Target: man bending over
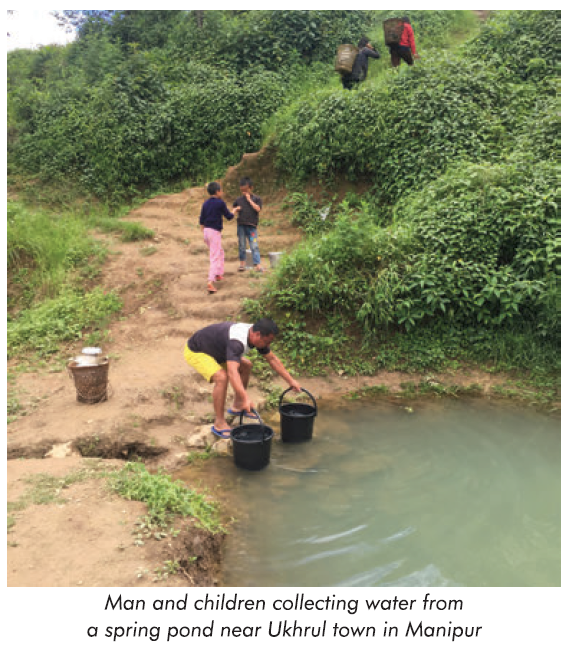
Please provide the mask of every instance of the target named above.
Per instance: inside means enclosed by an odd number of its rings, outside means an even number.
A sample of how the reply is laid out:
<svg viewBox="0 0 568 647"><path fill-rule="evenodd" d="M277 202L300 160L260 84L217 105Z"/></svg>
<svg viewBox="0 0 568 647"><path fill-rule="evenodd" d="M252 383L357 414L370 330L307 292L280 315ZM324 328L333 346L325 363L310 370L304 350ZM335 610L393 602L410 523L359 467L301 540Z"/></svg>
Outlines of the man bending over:
<svg viewBox="0 0 568 647"><path fill-rule="evenodd" d="M233 405L226 412L230 415L240 415L242 411L246 417L253 418L251 411L255 406L248 396L247 389L253 364L245 355L255 347L276 373L286 381L289 386L297 392L301 392L301 386L290 374L279 359L270 349L270 345L278 333L278 328L272 320L264 318L253 324L226 322L210 325L196 332L188 341L184 351L184 356L188 364L194 368L209 382L213 382L213 403L215 420L211 429L214 434L223 438L229 438L231 429L225 418L225 404L228 384L230 383L234 392Z"/></svg>

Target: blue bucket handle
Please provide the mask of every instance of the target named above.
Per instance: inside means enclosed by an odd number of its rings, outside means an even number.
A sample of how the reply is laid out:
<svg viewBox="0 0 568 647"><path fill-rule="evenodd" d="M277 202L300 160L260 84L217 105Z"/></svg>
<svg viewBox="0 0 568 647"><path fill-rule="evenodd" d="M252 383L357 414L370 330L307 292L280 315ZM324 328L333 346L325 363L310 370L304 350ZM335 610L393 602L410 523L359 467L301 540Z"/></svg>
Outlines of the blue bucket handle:
<svg viewBox="0 0 568 647"><path fill-rule="evenodd" d="M301 387L301 391L307 394L312 400L315 410L315 415L317 415L317 405L316 401L314 397L307 389ZM292 387L290 387L284 391L281 396L279 402L279 411L281 410L283 398L284 398L285 394L292 390Z"/></svg>

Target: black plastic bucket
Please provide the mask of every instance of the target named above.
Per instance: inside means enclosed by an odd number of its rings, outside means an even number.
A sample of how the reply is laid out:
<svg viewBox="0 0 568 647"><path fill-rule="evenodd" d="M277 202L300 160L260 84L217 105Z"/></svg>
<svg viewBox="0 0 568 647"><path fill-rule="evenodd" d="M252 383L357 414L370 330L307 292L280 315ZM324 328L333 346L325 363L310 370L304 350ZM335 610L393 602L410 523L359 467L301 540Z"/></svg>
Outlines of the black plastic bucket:
<svg viewBox="0 0 568 647"><path fill-rule="evenodd" d="M282 442L298 443L311 440L313 433L313 429L314 419L317 414L317 405L315 399L306 389L301 389L313 400L313 405L302 403L290 403L282 404L284 396L292 388L289 388L281 394L279 405L281 432L281 438Z"/></svg>
<svg viewBox="0 0 568 647"><path fill-rule="evenodd" d="M274 435L272 428L264 424L256 411L252 411L258 418L260 424L242 424L243 414L241 413L239 426L231 430L231 436L233 447L233 455L235 464L241 468L254 471L262 469L268 465L270 461L270 456L272 439Z"/></svg>

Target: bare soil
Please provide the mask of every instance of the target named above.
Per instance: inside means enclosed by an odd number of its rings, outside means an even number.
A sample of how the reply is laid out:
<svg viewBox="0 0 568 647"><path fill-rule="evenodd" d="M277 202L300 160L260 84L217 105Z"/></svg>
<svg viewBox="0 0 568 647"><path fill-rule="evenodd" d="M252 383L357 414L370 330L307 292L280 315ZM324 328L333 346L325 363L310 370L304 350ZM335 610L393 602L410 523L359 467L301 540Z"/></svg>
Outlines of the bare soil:
<svg viewBox="0 0 568 647"><path fill-rule="evenodd" d="M169 473L187 465L187 454L216 442L209 430L211 410L211 387L184 362L183 349L188 337L204 325L230 319L242 318L242 299L258 295L269 272L268 252L290 250L301 238L281 203L286 194L272 170L269 150L257 154L245 155L238 167L230 168L223 182L228 205L238 195L237 178L245 174L259 180L255 189L265 200L259 230L259 244L266 273L237 272L238 262L235 220L224 228L226 272L217 294L209 295L206 289L208 254L198 223L201 204L207 196L204 187L194 187L177 194L157 196L131 212L128 217L155 231L154 240L126 244L113 237L105 237L111 251L99 282L106 289L118 290L125 304L122 314L111 326L102 350L110 357L109 399L96 405L78 403L71 375L57 363L41 371L20 372L10 389L26 412L7 427L7 500L14 505L31 490L29 478L39 474L60 478L91 468L94 476L61 489L58 502L29 504L10 514L13 522L8 532L8 586L210 586L222 584L222 548L225 534L209 535L187 520L178 536L136 545L133 540L136 520L145 514L146 504L126 500L110 492L92 466L109 469L136 457L144 460L150 469L165 468ZM403 382L418 382L419 376L382 372L370 377L347 377L331 373L323 378L300 377L303 386L318 397L334 398L364 386L385 385L395 394ZM464 371L451 375L451 384L480 384L486 392L503 379L498 376ZM219 484L207 481L207 471L198 465L184 468L185 475L195 469L195 489ZM253 401L262 408L262 392L254 381L251 386ZM162 578L165 564L178 560L179 570ZM81 352L81 342L65 349L70 358ZM230 451L226 440L213 445L221 454ZM339 192L364 190L347 184L338 187ZM448 375L433 378L448 383ZM228 455L213 460L232 460ZM286 385L275 376L275 384Z"/></svg>

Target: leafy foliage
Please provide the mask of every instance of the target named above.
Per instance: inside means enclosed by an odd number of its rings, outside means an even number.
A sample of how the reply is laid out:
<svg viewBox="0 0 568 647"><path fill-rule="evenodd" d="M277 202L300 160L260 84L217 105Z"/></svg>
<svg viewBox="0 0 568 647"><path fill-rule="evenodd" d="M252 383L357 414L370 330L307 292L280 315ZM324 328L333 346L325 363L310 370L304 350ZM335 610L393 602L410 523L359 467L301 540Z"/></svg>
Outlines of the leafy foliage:
<svg viewBox="0 0 568 647"><path fill-rule="evenodd" d="M195 53L206 62L241 72L259 66L275 71L300 63L308 64L318 61L328 62L333 59L337 46L343 42L356 42L369 25L369 12L348 10L332 11L303 11L259 10L231 12L223 11L204 11L202 27L190 16L180 22L172 36L170 43L178 56L184 59L196 58Z"/></svg>
<svg viewBox="0 0 568 647"><path fill-rule="evenodd" d="M213 532L220 532L221 528L217 504L208 500L206 496L187 488L181 480L173 481L170 476L162 472L150 474L142 463L127 463L122 470L110 475L109 480L112 488L126 499L145 502L148 507L148 517L152 523L165 524L172 515L195 518L197 525Z"/></svg>
<svg viewBox="0 0 568 647"><path fill-rule="evenodd" d="M71 175L77 178L86 190L115 203L142 187L157 190L163 183L190 176L194 181L215 177L228 165L237 163L243 153L259 149L264 125L285 100L288 85L298 76L298 71L317 61L329 62L339 41L359 35L367 13L355 11L280 11L204 12L202 25L194 19L197 12L153 11L84 12L64 11L64 19L81 25L79 39L65 48L43 48L32 55L8 54L10 158L21 169L53 183Z"/></svg>
<svg viewBox="0 0 568 647"><path fill-rule="evenodd" d="M410 230L409 252L402 258L389 255L388 249L378 249L383 255L376 279L371 285L369 295L358 315L369 326L380 310L380 320L412 327L419 321L441 317L461 325L479 323L488 326L500 325L507 320L538 320L537 328L543 334L559 336L558 322L539 320L543 310L543 301L559 288L560 272L560 180L558 166L542 163L527 170L514 164L491 167L465 166L449 173L399 205L397 218Z"/></svg>
<svg viewBox="0 0 568 647"><path fill-rule="evenodd" d="M268 286L266 307L279 317L284 311L345 318L355 311L376 362L417 367L423 357L423 368L448 361L448 357L476 355L504 362L509 352L518 366L530 367L527 357L549 357L560 341L560 97L557 64L495 64L504 42L511 52L519 39L521 49L543 35L542 54L557 60L559 41L548 32L558 35L559 15L553 12L508 12L488 29L476 42L484 43L484 55L474 46L466 46L461 56L444 55L436 62L391 75L385 82L348 93L324 90L298 102L281 118L276 136L280 169L289 168L298 180L316 175L332 184L337 173L374 182L375 201L365 210L351 208L332 220L332 225L287 257ZM396 349L389 341L390 355L377 351L377 339L396 334ZM414 346L422 338L421 354L402 360L401 346ZM443 350L438 344L443 331L454 331L451 345ZM404 344L400 329L413 333ZM493 353L488 346L498 338Z"/></svg>
<svg viewBox="0 0 568 647"><path fill-rule="evenodd" d="M140 55L122 64L115 76L109 76L82 97L76 97L69 90L43 96L36 113L33 132L23 134L15 150L20 164L48 179L55 180L71 172L77 175L86 188L101 196L107 196L138 185L157 188L162 182L187 174L201 176L237 161L242 153L259 147L261 125L282 101L283 89L276 76L267 72L260 72L241 79L232 77L219 81L213 77L206 83L173 87L165 85L157 68Z"/></svg>
<svg viewBox="0 0 568 647"><path fill-rule="evenodd" d="M500 11L488 23L485 29L467 47L468 56L480 59L493 66L497 66L508 75L514 76L523 81L538 81L552 74L560 74L561 48L561 11L549 10L547 11Z"/></svg>
<svg viewBox="0 0 568 647"><path fill-rule="evenodd" d="M418 68L411 74L394 77L386 87L369 88L350 93L336 91L323 96L315 95L311 101L302 103L277 135L279 167L291 169L302 179L314 174L326 179L343 172L351 179L363 176L375 181L385 199L392 201L409 189L436 177L457 159L472 158L480 161L495 158L502 151L504 131L495 108L502 100L495 72L476 61L457 61L448 56L435 65Z"/></svg>
<svg viewBox="0 0 568 647"><path fill-rule="evenodd" d="M102 330L111 315L120 310L122 304L115 292L105 293L98 287L92 291L85 294L69 292L52 299L47 299L40 304L25 311L14 321L8 321L7 334L8 357L11 357L24 350L32 351L42 356L56 352L61 342L81 339L85 329Z"/></svg>

